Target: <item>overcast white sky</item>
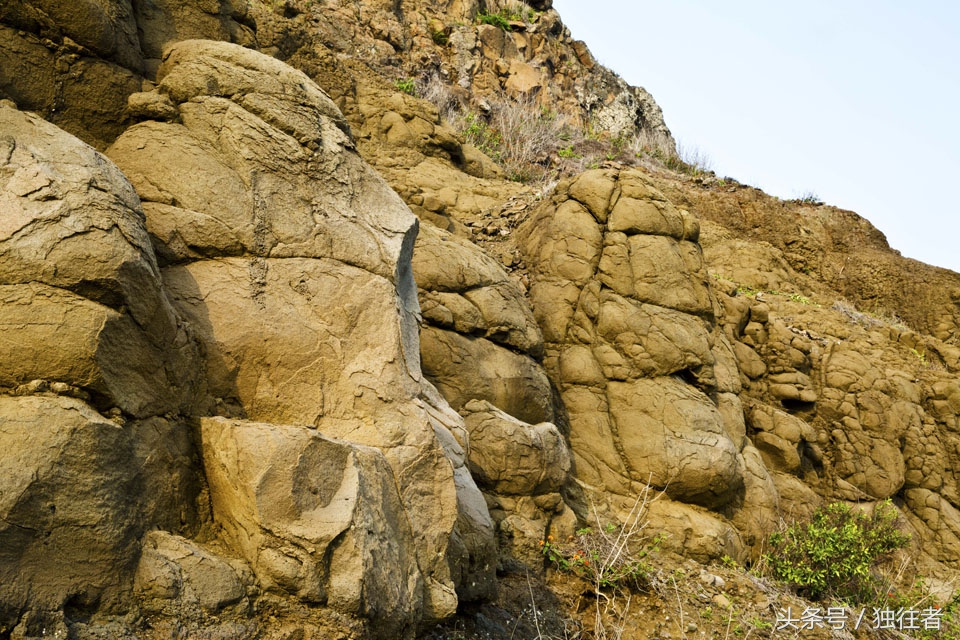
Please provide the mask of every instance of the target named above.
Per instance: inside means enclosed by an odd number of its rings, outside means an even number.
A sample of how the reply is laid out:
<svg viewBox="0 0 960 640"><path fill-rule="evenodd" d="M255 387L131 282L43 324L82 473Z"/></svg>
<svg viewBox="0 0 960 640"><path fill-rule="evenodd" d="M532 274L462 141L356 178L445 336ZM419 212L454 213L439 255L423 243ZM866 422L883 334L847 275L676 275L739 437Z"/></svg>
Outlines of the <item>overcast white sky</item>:
<svg viewBox="0 0 960 640"><path fill-rule="evenodd" d="M554 0L554 5L574 37L585 41L597 59L635 85L646 87L662 107L667 125L682 144L695 146L708 155L718 176L729 176L786 199L812 191L827 203L858 212L885 233L891 246L907 256L960 272L960 1L810 0L789 3L764 0L674 0L669 2L612 0Z"/></svg>

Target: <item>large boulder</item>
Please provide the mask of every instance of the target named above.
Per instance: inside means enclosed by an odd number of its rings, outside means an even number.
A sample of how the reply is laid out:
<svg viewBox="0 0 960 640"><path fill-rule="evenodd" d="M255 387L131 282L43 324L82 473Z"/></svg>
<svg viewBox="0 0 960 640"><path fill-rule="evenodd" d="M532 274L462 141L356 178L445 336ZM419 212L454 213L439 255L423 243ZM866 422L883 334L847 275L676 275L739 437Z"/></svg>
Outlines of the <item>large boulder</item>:
<svg viewBox="0 0 960 640"><path fill-rule="evenodd" d="M230 561L194 542L166 531L156 530L147 533L143 538L142 549L135 575L134 591L143 609L149 613L159 613L177 616L181 620L189 618L200 618L205 614L219 614L230 608L247 610L246 587L250 578L249 570L238 561Z"/></svg>
<svg viewBox="0 0 960 640"><path fill-rule="evenodd" d="M371 615L391 608L396 586L386 584L401 575L403 602L388 623L399 629L420 618L442 618L455 612L459 598L480 598L493 593L493 528L479 492L466 469L462 420L421 376L417 319L419 308L410 264L418 222L401 200L354 151L349 128L333 101L305 75L266 55L224 43L185 40L168 49L158 73L158 93L143 102L160 101L177 114L181 123L150 120L129 128L107 152L130 177L144 203L147 226L165 264L163 275L178 308L195 325L206 352L206 391L198 405L203 412L250 418L260 423L313 425L321 435L380 450L387 465L359 452L365 479L356 497L363 515L384 507L385 473L389 469L400 495L396 518L410 520L410 535L398 533L389 561L397 570L387 578L366 536L343 548L345 566L319 582L309 577L325 569L329 560L305 551L292 560L254 553L260 546L278 548L290 545L321 549L321 534L313 532L301 543L297 528L274 530L267 543L243 532L264 516L224 506L226 480L218 485L215 512L231 547L248 559L260 582L312 602L324 601L345 611ZM282 459L257 460L264 473L282 473ZM217 460L220 439L204 440L204 459ZM294 560L302 564L304 575L287 570ZM306 456L304 464L322 464L318 458Z"/></svg>
<svg viewBox="0 0 960 640"><path fill-rule="evenodd" d="M552 423L530 425L514 418L485 401L471 400L464 408L465 423L470 435L470 469L480 486L497 494L528 495L559 492L567 477L571 464L569 452L563 436Z"/></svg>
<svg viewBox="0 0 960 640"><path fill-rule="evenodd" d="M11 347L0 351L0 384L14 386L39 378L81 387L133 416L157 415L182 408L196 387L198 348L163 292L160 273L144 223L138 196L118 168L87 145L33 115L0 104L0 128L5 134L0 146L0 208L4 213L0 226L0 283L5 303L0 313L3 341Z"/></svg>
<svg viewBox="0 0 960 640"><path fill-rule="evenodd" d="M81 400L47 394L18 397L0 395L0 628L12 626L24 611L53 613L67 606L83 610L122 611L130 605L129 594L140 549L139 538L145 529L156 526L195 534L198 520L196 502L199 489L195 456L185 427L159 417L123 426L102 416Z"/></svg>
<svg viewBox="0 0 960 640"><path fill-rule="evenodd" d="M225 538L253 568L264 589L292 594L307 602L323 604L370 619L391 637L401 637L415 625L423 600L423 578L417 566L413 534L401 504L392 470L380 450L326 438L307 427L235 421L222 418L203 418L202 427L204 458L215 519L223 525Z"/></svg>

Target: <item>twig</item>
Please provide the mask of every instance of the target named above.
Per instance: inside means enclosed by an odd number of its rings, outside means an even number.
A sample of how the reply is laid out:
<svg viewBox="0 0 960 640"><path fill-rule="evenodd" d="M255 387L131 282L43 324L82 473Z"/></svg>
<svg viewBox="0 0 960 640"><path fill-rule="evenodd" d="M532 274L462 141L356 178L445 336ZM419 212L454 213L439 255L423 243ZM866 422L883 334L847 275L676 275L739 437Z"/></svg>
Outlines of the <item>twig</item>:
<svg viewBox="0 0 960 640"><path fill-rule="evenodd" d="M679 590L675 578L671 575L671 580L673 583L678 604L679 616L678 627L682 636L686 639L686 632L684 622L683 609L682 602L680 597Z"/></svg>
<svg viewBox="0 0 960 640"><path fill-rule="evenodd" d="M538 640L542 640L542 636L539 625L536 605L529 575L529 570L526 573L526 578L531 599L531 604L533 612L533 617L537 634Z"/></svg>

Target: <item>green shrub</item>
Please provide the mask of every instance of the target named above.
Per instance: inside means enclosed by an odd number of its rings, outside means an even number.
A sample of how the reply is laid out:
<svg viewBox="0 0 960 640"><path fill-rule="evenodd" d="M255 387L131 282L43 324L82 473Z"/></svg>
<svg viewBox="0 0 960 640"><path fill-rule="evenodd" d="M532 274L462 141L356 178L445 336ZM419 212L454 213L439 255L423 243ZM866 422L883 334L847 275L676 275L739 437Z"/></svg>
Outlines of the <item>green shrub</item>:
<svg viewBox="0 0 960 640"><path fill-rule="evenodd" d="M394 83L395 88L400 91L409 95L415 95L416 91L415 81L411 78L407 78L405 79L397 79Z"/></svg>
<svg viewBox="0 0 960 640"><path fill-rule="evenodd" d="M479 11L476 17L477 24L489 24L500 28L505 31L510 31L509 17L505 15L502 11L498 13L488 13L483 11Z"/></svg>
<svg viewBox="0 0 960 640"><path fill-rule="evenodd" d="M834 503L817 509L808 523L797 523L782 532L773 534L769 540L771 549L766 559L774 577L787 582L812 599L831 597L866 602L876 598L879 586L871 571L878 561L888 554L905 546L911 539L896 528L897 511L888 500L879 504L870 516L843 503Z"/></svg>

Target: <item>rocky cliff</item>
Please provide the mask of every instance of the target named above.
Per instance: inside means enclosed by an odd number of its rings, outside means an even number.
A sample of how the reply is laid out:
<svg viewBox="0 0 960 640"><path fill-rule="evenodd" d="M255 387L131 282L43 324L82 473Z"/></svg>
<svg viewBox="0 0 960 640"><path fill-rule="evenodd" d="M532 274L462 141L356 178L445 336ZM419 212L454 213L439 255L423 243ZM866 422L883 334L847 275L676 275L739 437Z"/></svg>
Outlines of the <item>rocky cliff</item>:
<svg viewBox="0 0 960 640"><path fill-rule="evenodd" d="M778 200L737 182L648 161L672 152L672 139L653 98L596 63L545 1L499 7L480 2L257 0L13 0L0 7L0 628L0 638L413 638L467 630L480 638L542 633L522 601L577 624L576 579L545 572L543 540L571 538L585 523L630 521L639 497L657 493L643 515L668 562L698 573L709 562L755 562L778 524L836 500L868 506L890 498L912 537L911 568L942 599L960 572L960 385L960 275L901 258L870 223L850 211ZM588 131L582 139L554 141L529 161L547 180L539 185L510 181L488 136L498 110L512 104L532 109L525 118ZM655 628L625 616L638 638ZM700 582L717 592L723 580L708 573ZM565 162L599 148L594 162Z"/></svg>

